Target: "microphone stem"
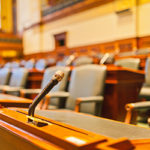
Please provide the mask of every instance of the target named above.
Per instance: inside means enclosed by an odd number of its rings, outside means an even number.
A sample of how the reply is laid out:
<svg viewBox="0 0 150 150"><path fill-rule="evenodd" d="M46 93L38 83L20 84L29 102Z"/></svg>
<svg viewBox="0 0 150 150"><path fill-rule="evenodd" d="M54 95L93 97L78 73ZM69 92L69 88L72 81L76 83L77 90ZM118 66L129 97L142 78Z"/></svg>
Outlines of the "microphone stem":
<svg viewBox="0 0 150 150"><path fill-rule="evenodd" d="M48 93L58 82L58 80L56 79L52 79L54 80L51 80L43 90L37 95L33 101L33 102L29 107L28 115L31 116L35 117L34 116L35 107L37 106L37 105L42 99L47 93L48 95Z"/></svg>

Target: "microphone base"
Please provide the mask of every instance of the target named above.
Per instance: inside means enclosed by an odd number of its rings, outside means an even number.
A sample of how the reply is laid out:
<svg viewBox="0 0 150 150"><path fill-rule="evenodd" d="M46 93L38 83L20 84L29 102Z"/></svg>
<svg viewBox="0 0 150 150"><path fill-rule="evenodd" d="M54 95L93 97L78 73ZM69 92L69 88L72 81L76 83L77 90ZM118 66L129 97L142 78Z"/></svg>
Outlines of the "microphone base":
<svg viewBox="0 0 150 150"><path fill-rule="evenodd" d="M28 120L28 123L32 123L34 125L38 127L42 127L48 125L49 123L40 119L30 116L27 116Z"/></svg>

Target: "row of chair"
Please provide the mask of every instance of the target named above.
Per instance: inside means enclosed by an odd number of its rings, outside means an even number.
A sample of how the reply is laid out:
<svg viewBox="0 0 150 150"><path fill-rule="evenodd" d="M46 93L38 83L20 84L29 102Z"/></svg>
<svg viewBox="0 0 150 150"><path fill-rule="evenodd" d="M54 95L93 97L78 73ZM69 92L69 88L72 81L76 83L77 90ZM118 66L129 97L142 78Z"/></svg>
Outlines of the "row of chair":
<svg viewBox="0 0 150 150"><path fill-rule="evenodd" d="M103 75L103 77L100 81L100 76L98 72L100 65L83 65L85 66L75 67L73 70L70 77L70 73L71 71L69 67L62 67L58 66L47 68L45 71L43 81L41 87L42 89L46 84L49 78L51 78L55 71L60 70L64 71L66 75L65 76L64 80L60 83L60 87L58 86L57 85L53 92L47 96L47 98L43 103L42 108L46 109L53 106L54 107L58 106L59 108L65 105L64 100L64 98L68 98L67 102L66 103L66 108L70 108L71 109L75 108L78 112L81 104L82 103L81 111L86 112L93 113L98 114L98 109L94 109L94 105L96 104L95 108L96 107L100 108L99 103L100 105L100 99L102 100L104 98L100 98L101 97L103 93L104 79L106 75ZM30 90L24 89L27 78L28 74L28 70L26 68L22 68L14 69L11 71L7 68L2 68L4 69L0 69L0 78L1 76L0 83L0 87L1 91L9 93L15 92L17 93L21 91L21 95L29 94L34 93L39 93L41 89L34 89ZM146 64L146 81L140 93L140 96L145 95L143 96L148 95L149 97L149 70L149 66L150 60L148 59ZM125 66L129 68L131 66L132 69L137 69L138 63L139 65L139 59L131 59L126 59L127 63L129 66ZM91 107L86 107L87 103L89 103L92 102L93 104L89 106ZM67 88L69 76L70 80L69 85ZM9 86L4 84L7 84L9 79L10 77ZM105 71L106 73L106 68L104 65L103 67ZM135 63L132 68L132 62ZM95 67L94 68L90 69L91 66ZM122 65L120 64L116 62L117 65ZM87 96L92 96L88 99ZM51 104L49 107L49 100ZM85 108L83 107L83 103L86 103L84 104ZM102 87L101 88L98 86L102 85ZM3 79L7 77L7 80ZM94 97L100 95L98 96L101 96L99 97ZM95 92L96 94L93 93ZM92 107L93 109L90 108Z"/></svg>
<svg viewBox="0 0 150 150"><path fill-rule="evenodd" d="M33 69L34 68L38 70L44 70L48 64L47 60L45 59L39 59L36 63L34 59L31 59L27 61L23 60L19 62L15 61L12 62L8 62L2 67L12 69L22 67L29 69Z"/></svg>
<svg viewBox="0 0 150 150"><path fill-rule="evenodd" d="M115 65L118 66L119 66L131 69L139 70L140 66L140 59L138 58L125 58L123 59L119 59L115 61Z"/></svg>
<svg viewBox="0 0 150 150"><path fill-rule="evenodd" d="M0 71L0 91L4 93L8 93L11 94L13 93L14 95L18 95L18 94L20 91L20 89L25 87L27 81L28 73L28 69L24 68L20 68L12 69L12 70L8 68L1 68Z"/></svg>
<svg viewBox="0 0 150 150"><path fill-rule="evenodd" d="M70 70L70 67L56 66L50 67L46 69L45 68L43 79L41 86L41 89L28 89L24 89L28 74L28 70L25 68L13 69L11 72L11 76L8 68L6 68L0 69L0 76L1 76L0 80L4 81L4 77L3 80L1 74L5 77L11 78L8 80L10 80L8 85L3 85L7 83L2 83L0 90L6 93L10 93L15 92L16 95L19 91L21 94L21 96L25 96L26 94L39 93L42 88L46 87L45 86L52 77L54 73L58 70L64 71L65 75L62 81L47 95L45 100L44 100L42 105L43 109L64 107L67 109L72 109L70 110L76 109L76 111L79 111L93 114L98 115L100 114L101 106L103 99L103 94L105 82L106 72L106 66L93 64L89 65L79 66L74 68L73 70ZM66 100L67 98L66 103L65 102L65 98ZM7 71L7 75L6 74Z"/></svg>
<svg viewBox="0 0 150 150"><path fill-rule="evenodd" d="M65 74L64 79L48 94L45 101L43 101L43 106L42 104L43 109L49 109L65 107L67 109L69 109L83 112L98 115L100 115L101 106L103 99L103 94L105 82L106 72L106 66L95 65L93 63L92 65L88 65L76 67L72 70L72 72L69 67L62 67L58 66L47 68L45 71L42 83L41 88L45 87L48 81L57 70L62 70ZM38 93L40 92L40 89L36 89L32 90L28 89L22 89L21 91L21 95L24 96L25 94ZM68 79L70 79L69 84L68 86ZM65 103L64 98L67 99ZM70 76L70 71L71 71L71 75Z"/></svg>
<svg viewBox="0 0 150 150"><path fill-rule="evenodd" d="M99 64L112 64L114 63L116 65L125 67L133 69L139 69L140 65L140 59L138 58L129 58L119 59L115 61L114 59L114 55L110 53L105 53L107 54L102 54L97 56L97 59L95 63L95 58L91 56L78 56L75 54L69 56L65 56L63 60L56 62L56 60L51 58L51 59L40 59L39 60L35 62L34 58L27 61L23 60L19 62L9 62L4 65L5 68L13 68L24 67L28 69L32 69L34 68L38 70L43 70L49 66L54 66L52 65L61 66L78 66L88 64L98 63L98 59L99 60ZM51 60L51 62L48 62L48 60L50 61Z"/></svg>
<svg viewBox="0 0 150 150"><path fill-rule="evenodd" d="M145 81L139 94L139 100L143 99L148 100L150 100L150 59L149 57L146 61L145 72ZM138 70L140 66L140 59L138 58L126 58L124 59L119 59L115 61L115 65L125 67L130 69L134 69ZM125 107L127 111L127 113L126 122L130 122L131 120L131 110L140 110L144 108L145 109L150 109L150 102L137 102L139 103L131 104L127 104Z"/></svg>
<svg viewBox="0 0 150 150"><path fill-rule="evenodd" d="M91 59L95 57L99 59L99 63L102 64L106 63L107 64L112 64L116 61L115 58L116 57L120 57L118 58L124 57L128 57L132 58L130 57L140 55L145 55L150 54L150 49L138 49L134 51L130 51L115 53L93 53L90 57L86 55L84 56L77 56L77 54L75 53L72 55L76 57L74 57L74 62L73 62L75 66L80 65L80 61L81 63L83 60L83 63L92 63L93 61L93 59ZM61 61L59 61L58 65L62 65L66 64L66 62L70 56L65 56L63 60ZM85 57L86 56L88 57ZM78 59L75 59L76 58Z"/></svg>
<svg viewBox="0 0 150 150"><path fill-rule="evenodd" d="M43 70L49 66L55 65L58 66L71 66L69 65L77 66L87 64L92 64L93 62L93 58L89 56L81 56L77 58L76 57L75 55L72 55L64 57L64 59L60 61L56 62L56 60L51 58L52 59L40 59L37 61L36 61L33 59L31 59L27 61L23 60L19 62L13 61L15 62L9 62L4 65L5 68L13 68L24 67L28 69L32 69L34 68L38 70Z"/></svg>
<svg viewBox="0 0 150 150"><path fill-rule="evenodd" d="M114 55L112 55L108 53L105 54L100 56L100 59L99 64L113 64L117 66L120 66L125 67L130 69L134 69L138 70L140 67L140 59L138 58L129 58L119 59L115 61L114 59ZM94 63L93 60L93 58L88 56L81 56L77 58L76 59L74 55L72 55L68 57L65 57L65 59L63 59L63 61L57 63L56 65L61 66L70 66L68 65L78 66L87 64L91 64Z"/></svg>
<svg viewBox="0 0 150 150"><path fill-rule="evenodd" d="M119 57L130 56L143 55L145 55L150 54L150 49L138 49L134 51L129 51L121 52L117 54Z"/></svg>
<svg viewBox="0 0 150 150"><path fill-rule="evenodd" d="M43 70L48 66L58 64L56 65L65 66L68 64L70 64L76 66L83 64L89 64L93 63L93 58L96 58L100 60L100 64L104 63L103 61L105 60L105 62L110 64L114 63L116 55L118 57L127 57L139 55L145 55L150 54L150 49L138 49L134 51L130 51L115 53L94 53L89 56L85 55L86 56L80 56L75 53L74 54L69 56L65 56L62 60L57 62L56 58L40 59L36 61L33 59L27 60L29 61L24 60L18 61L9 62L4 65L4 67L11 68L16 68L22 66L24 66L26 68L31 69L35 68L39 70ZM107 58L106 61L105 58L106 58Z"/></svg>

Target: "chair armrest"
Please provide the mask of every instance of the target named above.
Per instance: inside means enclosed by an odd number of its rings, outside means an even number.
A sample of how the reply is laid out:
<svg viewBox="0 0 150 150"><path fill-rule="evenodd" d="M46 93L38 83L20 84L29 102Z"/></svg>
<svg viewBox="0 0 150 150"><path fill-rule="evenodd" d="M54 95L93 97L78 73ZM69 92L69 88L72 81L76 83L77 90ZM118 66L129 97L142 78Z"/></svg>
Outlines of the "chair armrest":
<svg viewBox="0 0 150 150"><path fill-rule="evenodd" d="M63 100L65 99L61 99L61 98L65 98L69 97L69 92L61 91L57 91L59 92L51 92L46 95L46 99L43 105L42 109L47 109L50 102L50 98L60 98L60 99L58 100Z"/></svg>
<svg viewBox="0 0 150 150"><path fill-rule="evenodd" d="M70 93L69 95L69 92L61 91L57 91L59 92L51 92L46 95L47 96L48 96L52 98L65 98L69 97Z"/></svg>
<svg viewBox="0 0 150 150"><path fill-rule="evenodd" d="M103 96L92 96L88 97L80 97L76 99L76 103L75 110L77 112L79 112L80 108L80 104L83 103L92 103L90 102L94 103L92 102L97 103L102 103L104 98Z"/></svg>
<svg viewBox="0 0 150 150"><path fill-rule="evenodd" d="M40 93L41 89L20 89L20 95L21 97L25 97L26 94L36 94Z"/></svg>
<svg viewBox="0 0 150 150"><path fill-rule="evenodd" d="M6 86L1 90L4 92L19 92L22 87L16 87Z"/></svg>
<svg viewBox="0 0 150 150"><path fill-rule="evenodd" d="M37 94L42 90L40 89L21 89L20 92L26 94Z"/></svg>
<svg viewBox="0 0 150 150"><path fill-rule="evenodd" d="M148 109L150 109L150 101L146 101L144 102L145 101L141 102L131 103L125 105L125 108L127 112L126 115L125 119L125 123L130 123L132 118L132 110Z"/></svg>
<svg viewBox="0 0 150 150"><path fill-rule="evenodd" d="M0 90L4 90L3 89L10 86L7 85L0 85Z"/></svg>
<svg viewBox="0 0 150 150"><path fill-rule="evenodd" d="M144 102L145 101L142 102L130 103L125 106L126 110L127 110L131 109L130 110L134 109L135 110L144 109L148 109L149 108L150 110L150 101L146 101Z"/></svg>
<svg viewBox="0 0 150 150"><path fill-rule="evenodd" d="M89 97L80 97L76 99L76 102L81 103L86 103L93 102L97 102L95 103L103 101L104 97L103 99L103 96L91 96Z"/></svg>

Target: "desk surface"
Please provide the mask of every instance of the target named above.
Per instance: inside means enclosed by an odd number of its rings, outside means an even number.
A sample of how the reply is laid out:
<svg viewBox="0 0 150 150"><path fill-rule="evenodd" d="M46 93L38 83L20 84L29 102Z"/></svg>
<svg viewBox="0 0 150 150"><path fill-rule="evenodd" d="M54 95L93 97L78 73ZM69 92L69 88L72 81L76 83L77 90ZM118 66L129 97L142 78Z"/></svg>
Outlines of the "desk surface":
<svg viewBox="0 0 150 150"><path fill-rule="evenodd" d="M32 102L32 100L30 99L19 97L7 94L0 94L0 104L5 107L26 107L27 108Z"/></svg>
<svg viewBox="0 0 150 150"><path fill-rule="evenodd" d="M93 116L91 115L87 115L82 113L78 113L71 111L54 110L48 111L50 110L36 110L35 114L48 118L65 123L76 127L90 131L98 134L106 136L112 138L118 138L125 137L131 139L146 139L150 138L150 129L127 124L120 122L102 118Z"/></svg>

